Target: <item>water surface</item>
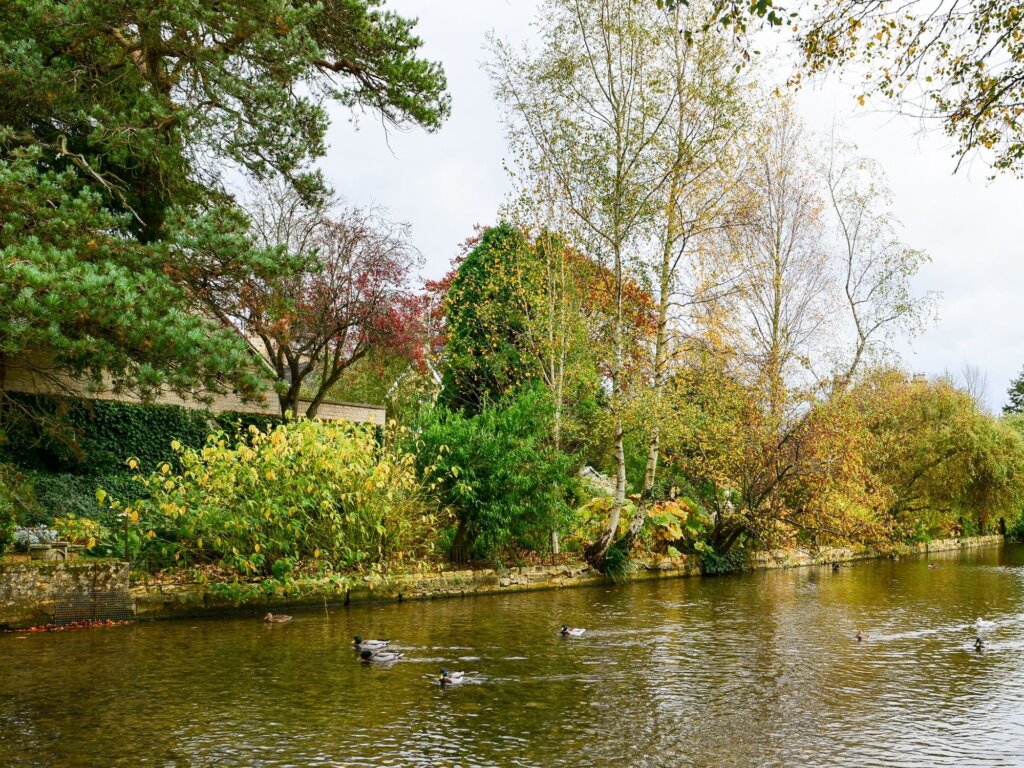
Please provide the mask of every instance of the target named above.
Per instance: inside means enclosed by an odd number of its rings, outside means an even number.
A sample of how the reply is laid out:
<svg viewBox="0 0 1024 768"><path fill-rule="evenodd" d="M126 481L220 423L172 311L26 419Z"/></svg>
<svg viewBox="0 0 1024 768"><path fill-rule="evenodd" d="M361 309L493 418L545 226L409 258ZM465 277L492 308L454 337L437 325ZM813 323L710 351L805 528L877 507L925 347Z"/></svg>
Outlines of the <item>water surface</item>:
<svg viewBox="0 0 1024 768"><path fill-rule="evenodd" d="M362 606L296 614L289 624L266 626L257 618L191 620L52 634L0 635L0 766L951 766L1024 766L1024 546L940 555L925 559L864 562L836 572L821 568L417 603ZM350 645L353 634L393 638L407 656L388 666L360 665ZM471 683L445 691L432 682L441 664L473 674ZM984 654L975 653L973 623L979 615L994 622ZM556 634L561 622L588 628L582 639L561 640ZM869 635L863 644L853 639L858 628Z"/></svg>

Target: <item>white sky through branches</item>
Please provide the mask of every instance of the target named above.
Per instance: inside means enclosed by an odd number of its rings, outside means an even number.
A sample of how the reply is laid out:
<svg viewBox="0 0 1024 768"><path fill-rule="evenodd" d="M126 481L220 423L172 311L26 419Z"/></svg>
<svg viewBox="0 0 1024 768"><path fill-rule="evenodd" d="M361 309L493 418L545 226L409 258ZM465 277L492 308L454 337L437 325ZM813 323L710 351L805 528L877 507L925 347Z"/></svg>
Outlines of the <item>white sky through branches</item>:
<svg viewBox="0 0 1024 768"><path fill-rule="evenodd" d="M911 344L898 346L908 370L934 375L971 363L988 376L987 402L994 411L1002 406L1009 381L1024 365L1024 257L1024 181L1005 176L989 183L989 169L981 162L968 163L954 176L953 147L935 126L925 132L919 121L857 106L850 88L832 79L804 89L797 98L810 130L827 137L834 123L839 138L859 145L861 153L878 160L887 171L894 194L894 214L904 222L904 242L926 250L933 257L916 278L917 291L940 290L939 321ZM477 224L492 224L510 186L502 165L507 152L499 110L483 67L485 34L491 30L515 43L532 40L536 2L526 0L391 0L387 7L421 20L417 29L425 42L424 55L444 63L453 100L452 117L436 135L419 131L389 132L367 115L355 127L343 109L335 110L328 155L322 165L332 185L353 204L375 203L388 209L390 217L413 224L413 240L425 256L424 278L437 278L447 270L451 257Z"/></svg>

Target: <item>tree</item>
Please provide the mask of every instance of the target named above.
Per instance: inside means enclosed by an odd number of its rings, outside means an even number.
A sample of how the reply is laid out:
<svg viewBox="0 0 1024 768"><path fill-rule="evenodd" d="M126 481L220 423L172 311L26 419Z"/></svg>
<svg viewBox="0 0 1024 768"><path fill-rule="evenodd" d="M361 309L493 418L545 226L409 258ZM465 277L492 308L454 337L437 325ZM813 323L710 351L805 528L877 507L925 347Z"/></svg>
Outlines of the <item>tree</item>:
<svg viewBox="0 0 1024 768"><path fill-rule="evenodd" d="M235 333L189 311L190 298L182 285L168 274L166 266L176 258L166 242L142 243L128 236L128 216L108 210L99 192L81 186L72 170L46 170L38 149L0 165L0 397L7 368L13 364L33 366L32 374L49 378L53 386L62 386L57 372L70 373L89 384L148 397L165 387L184 396L201 397L233 387L248 397L259 396L261 388ZM243 263L252 245L243 240L233 242L231 258ZM195 232L209 231L217 216L209 215L189 220Z"/></svg>
<svg viewBox="0 0 1024 768"><path fill-rule="evenodd" d="M0 24L0 158L20 148L35 147L49 165L71 169L82 183L100 192L111 208L131 214L133 231L143 242L160 237L165 212L170 205L202 202L221 190L221 168L234 164L263 179L273 171L301 183L311 193L310 161L323 153L327 119L321 103L325 96L352 107L371 109L394 124L414 123L436 129L449 110L441 67L416 57L421 42L412 32L413 23L380 8L380 0L333 0L320 4L281 0L233 1L203 8L181 0L159 0L144 7L94 2L73 4L11 0Z"/></svg>
<svg viewBox="0 0 1024 768"><path fill-rule="evenodd" d="M654 41L652 10L631 0L550 0L543 9L546 19L542 50L534 56L517 54L507 45L494 42L492 72L497 93L509 112L511 130L533 144L536 158L557 183L558 193L574 223L570 234L579 250L601 259L612 275L615 313L612 320L610 353L607 367L615 447L616 487L608 528L588 550L588 559L600 568L616 534L626 491L623 410L626 400L626 339L623 307L630 265L644 236L657 195L665 181L665 169L653 169L647 160L658 134L674 110L661 96L668 84L653 62Z"/></svg>
<svg viewBox="0 0 1024 768"><path fill-rule="evenodd" d="M875 370L850 391L850 398L862 414L873 436L866 459L877 483L888 487L891 501L884 511L902 537L986 531L997 516L1016 517L1024 491L1024 444L1016 430L981 411L970 396L945 379L929 381L911 379L897 370Z"/></svg>
<svg viewBox="0 0 1024 768"><path fill-rule="evenodd" d="M854 408L835 399L812 405L800 419L792 422L781 437L758 385L746 383L733 372L729 354L693 346L673 376L666 396L674 414L663 431L666 462L686 476L710 518L702 542L711 556L724 557L739 544L768 550L800 543L814 547L828 544L883 543L888 529L881 511L886 497L871 476L864 458L872 436Z"/></svg>
<svg viewBox="0 0 1024 768"><path fill-rule="evenodd" d="M441 67L420 58L413 23L381 8L379 0L332 0L320 4L266 0L198 5L180 0L161 0L141 6L99 2L69 3L11 0L0 15L0 195L6 321L0 366L31 345L43 345L56 371L98 379L105 370L119 387L151 395L163 386L189 393L231 386L250 396L258 391L238 335L196 314L196 299L178 277L203 254L213 260L204 270L256 271L266 278L275 267L273 257L248 243L221 176L232 167L263 180L279 174L311 201L324 191L311 163L324 152L325 98L382 115L388 123L437 129L449 109Z"/></svg>
<svg viewBox="0 0 1024 768"><path fill-rule="evenodd" d="M266 249L287 255L288 269L281 269L279 259L262 270L236 272L221 263L216 270L205 270L221 247L216 239L194 244L200 258L181 273L210 312L241 332L257 365L269 366L276 384L282 413L300 414L300 399L308 397L305 416L315 418L319 406L347 369L375 348L387 347L410 354L417 306L408 289L408 279L420 256L410 243L407 225L391 222L376 212L354 208L308 208L293 190L282 186L261 195L254 204L257 239Z"/></svg>
<svg viewBox="0 0 1024 768"><path fill-rule="evenodd" d="M668 170L655 218L658 246L649 266L657 300L657 324L650 377L652 398L645 408L655 414L649 433L646 462L641 493L643 497L621 542L629 548L647 517L647 501L653 492L660 453L660 415L656 404L663 396L671 374L670 335L680 336L688 323L692 332L694 319L686 313L700 314L706 325L713 306L736 288L738 274L726 256L708 241L737 223L743 194L739 191L742 168L741 149L751 118L737 61L716 26L702 22L699 9L692 8L685 15L678 4L658 27L658 61L667 73L670 86L665 98L674 104L674 112L657 143L652 161Z"/></svg>
<svg viewBox="0 0 1024 768"><path fill-rule="evenodd" d="M806 375L813 347L823 327L827 305L828 276L822 233L822 202L810 162L811 150L805 131L790 101L772 101L765 115L766 131L748 184L752 202L744 222L729 232L743 264L737 323L742 331L737 342L749 365L749 374L763 393L766 411L781 439L793 404L791 387Z"/></svg>
<svg viewBox="0 0 1024 768"><path fill-rule="evenodd" d="M815 12L801 24L798 40L809 74L844 67L856 61L865 70L862 100L874 93L894 102L902 111L938 122L958 145L958 167L969 154L982 153L995 168L1020 174L1024 167L1024 125L1018 108L1024 96L1024 38L1019 5L1009 2L958 3L938 0L897 5L876 1L832 0L815 7Z"/></svg>
<svg viewBox="0 0 1024 768"><path fill-rule="evenodd" d="M478 413L489 403L495 403L520 386L539 377L538 359L530 351L530 315L539 307L541 283L540 264L524 234L510 224L504 223L485 230L454 272L444 298L444 329L445 349L439 402L451 409L471 415Z"/></svg>
<svg viewBox="0 0 1024 768"><path fill-rule="evenodd" d="M1008 403L1003 406L1003 413L1008 414L1024 414L1024 369L1011 383L1007 391L1008 397Z"/></svg>
<svg viewBox="0 0 1024 768"><path fill-rule="evenodd" d="M928 121L936 121L957 144L958 167L969 156L980 153L997 170L1024 173L1024 126L1018 108L1024 96L1024 39L1020 9L1014 2L960 3L948 0L916 0L898 5L881 0L830 0L813 4L805 13L789 12L771 0L744 1L713 0L709 22L733 31L748 60L751 52L749 33L762 26L791 27L803 58L803 70L808 76L855 66L863 77L860 104L872 95L881 96L903 112ZM689 0L644 0L658 6L690 6ZM803 74L797 72L791 82L801 83Z"/></svg>
<svg viewBox="0 0 1024 768"><path fill-rule="evenodd" d="M855 334L852 356L839 375L840 386L846 386L867 357L879 352L892 334L901 330L911 334L918 330L930 314L936 295L930 292L917 298L911 290L910 281L929 257L925 252L905 245L898 237L899 222L891 213L892 194L886 184L884 171L871 159L853 156L849 149L833 146L825 175L828 197L837 227L837 259L843 294Z"/></svg>

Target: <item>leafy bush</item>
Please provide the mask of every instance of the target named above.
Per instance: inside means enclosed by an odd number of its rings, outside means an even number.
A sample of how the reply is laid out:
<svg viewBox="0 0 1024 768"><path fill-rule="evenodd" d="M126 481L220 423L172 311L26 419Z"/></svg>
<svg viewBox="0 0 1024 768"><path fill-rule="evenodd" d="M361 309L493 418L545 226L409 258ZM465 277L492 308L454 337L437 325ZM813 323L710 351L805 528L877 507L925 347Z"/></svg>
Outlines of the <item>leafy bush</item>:
<svg viewBox="0 0 1024 768"><path fill-rule="evenodd" d="M746 554L742 549L732 548L723 555L719 555L709 548L705 548L701 555L702 568L705 575L715 575L741 572L746 564Z"/></svg>
<svg viewBox="0 0 1024 768"><path fill-rule="evenodd" d="M66 517L58 517L54 519L53 526L61 540L76 544L80 544L92 549L103 534L103 528L94 520L70 514Z"/></svg>
<svg viewBox="0 0 1024 768"><path fill-rule="evenodd" d="M570 512L567 501L577 481L570 475L571 459L549 444L551 410L542 390L530 389L495 406L485 407L477 416L469 416L439 406L423 410L415 428L415 450L421 470L436 485L443 505L454 513L459 523L452 545L454 559L461 560L468 556L492 556L502 546L520 546L536 550L544 549L552 530L562 530Z"/></svg>
<svg viewBox="0 0 1024 768"><path fill-rule="evenodd" d="M1013 541L1018 542L1024 542L1024 513L1017 515L1007 527L1006 536Z"/></svg>
<svg viewBox="0 0 1024 768"><path fill-rule="evenodd" d="M23 475L7 464L0 464L0 557L15 542L15 530L25 513L35 508L35 502L31 485Z"/></svg>
<svg viewBox="0 0 1024 768"><path fill-rule="evenodd" d="M98 498L124 517L105 545L114 551L123 550L126 528L130 556L146 568L213 563L240 577L284 577L294 568L310 559L335 570L382 568L409 558L429 555L435 535L435 517L428 509L413 456L380 446L371 427L300 420L262 431L254 426L235 445L222 433L210 437L202 450L174 444L179 471L166 462L153 474L137 476L146 497L109 501L102 490Z"/></svg>

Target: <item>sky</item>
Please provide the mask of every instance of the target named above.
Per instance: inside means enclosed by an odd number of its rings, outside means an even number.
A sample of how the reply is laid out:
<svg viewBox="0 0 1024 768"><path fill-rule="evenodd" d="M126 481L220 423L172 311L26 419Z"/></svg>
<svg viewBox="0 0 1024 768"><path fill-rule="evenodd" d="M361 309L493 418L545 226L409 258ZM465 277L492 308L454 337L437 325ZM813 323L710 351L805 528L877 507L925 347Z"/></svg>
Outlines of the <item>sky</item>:
<svg viewBox="0 0 1024 768"><path fill-rule="evenodd" d="M978 161L954 174L953 147L940 131L924 131L919 121L857 104L850 86L831 76L796 94L798 104L809 129L823 136L832 131L883 166L894 194L892 214L903 222L903 241L930 254L932 261L922 268L914 283L917 292L939 291L938 320L910 342L896 343L907 370L934 376L970 365L979 369L987 381L986 401L993 412L1001 409L1009 383L1024 367L1024 332L1020 331L1024 290L1024 181L1005 176L989 182L990 170ZM423 55L444 65L452 101L452 116L437 133L387 130L369 114L357 118L342 108L333 109L328 154L321 165L334 188L353 204L381 206L393 219L411 223L413 240L424 256L423 277L441 277L459 246L478 224L492 224L511 186L502 164L508 152L498 108L484 67L486 34L492 31L514 43L535 40L536 0L390 0L387 6L405 16L419 18L417 31L424 40ZM780 38L771 56L767 69L786 71L787 44Z"/></svg>

